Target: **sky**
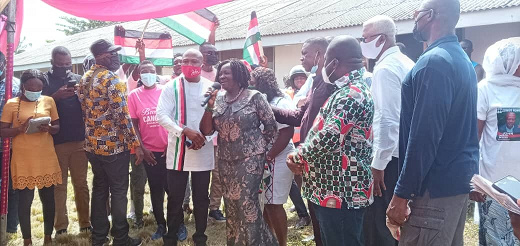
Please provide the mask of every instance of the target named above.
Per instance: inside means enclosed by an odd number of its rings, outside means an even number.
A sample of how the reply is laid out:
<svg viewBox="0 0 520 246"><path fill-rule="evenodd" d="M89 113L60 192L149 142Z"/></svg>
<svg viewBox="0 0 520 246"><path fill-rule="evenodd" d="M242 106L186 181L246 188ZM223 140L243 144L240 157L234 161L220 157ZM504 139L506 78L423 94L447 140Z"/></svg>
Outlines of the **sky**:
<svg viewBox="0 0 520 246"><path fill-rule="evenodd" d="M46 40L58 40L66 36L64 33L57 30L59 28L55 23L63 23L65 22L58 17L63 16L67 16L72 17L72 15L67 14L64 12L54 8L40 0L24 0L24 17L21 35L20 39L23 40L24 36L26 37L26 43L32 43L32 48L38 47L45 44Z"/></svg>

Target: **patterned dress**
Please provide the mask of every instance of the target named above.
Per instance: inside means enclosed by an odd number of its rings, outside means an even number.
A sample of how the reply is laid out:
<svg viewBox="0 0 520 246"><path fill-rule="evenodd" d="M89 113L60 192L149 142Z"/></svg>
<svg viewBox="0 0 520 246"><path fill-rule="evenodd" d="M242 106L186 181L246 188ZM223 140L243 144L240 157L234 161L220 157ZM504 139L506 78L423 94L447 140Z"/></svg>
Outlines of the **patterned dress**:
<svg viewBox="0 0 520 246"><path fill-rule="evenodd" d="M227 245L279 245L265 222L261 212L258 193L266 161L266 153L268 148L274 141L277 131L277 127L273 112L264 96L257 91L246 90L239 100L231 104L225 103L225 93L217 95L213 120L214 129L218 132L217 164L220 174L220 181L223 187L227 221Z"/></svg>

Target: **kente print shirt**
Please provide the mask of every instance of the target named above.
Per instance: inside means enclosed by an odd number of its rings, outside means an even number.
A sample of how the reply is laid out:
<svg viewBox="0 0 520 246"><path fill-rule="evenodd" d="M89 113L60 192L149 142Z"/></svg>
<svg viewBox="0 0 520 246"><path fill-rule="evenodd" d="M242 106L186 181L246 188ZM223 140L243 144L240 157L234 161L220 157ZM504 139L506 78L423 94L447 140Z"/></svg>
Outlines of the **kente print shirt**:
<svg viewBox="0 0 520 246"><path fill-rule="evenodd" d="M318 205L331 208L363 208L369 206L373 200L372 191L373 179L370 167L372 150L370 137L374 111L373 101L368 87L363 76L365 69L363 68L346 75L348 79L346 83L337 85L339 89L330 96L321 109L305 141L300 147L295 161L304 164L304 179L303 196Z"/></svg>

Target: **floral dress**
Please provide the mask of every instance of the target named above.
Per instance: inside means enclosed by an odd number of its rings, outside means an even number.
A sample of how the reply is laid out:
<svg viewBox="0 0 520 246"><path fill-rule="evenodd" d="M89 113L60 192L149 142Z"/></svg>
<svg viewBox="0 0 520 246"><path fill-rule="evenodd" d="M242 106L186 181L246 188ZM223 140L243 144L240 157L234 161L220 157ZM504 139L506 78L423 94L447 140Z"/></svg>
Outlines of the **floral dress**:
<svg viewBox="0 0 520 246"><path fill-rule="evenodd" d="M225 93L218 95L216 100L213 121L214 128L218 133L217 163L220 174L220 181L223 187L227 221L227 245L278 245L277 241L265 222L261 212L258 193L266 161L266 154L268 146L272 145L276 136L277 127L273 112L264 96L256 91L246 90L238 101L228 104L225 100Z"/></svg>

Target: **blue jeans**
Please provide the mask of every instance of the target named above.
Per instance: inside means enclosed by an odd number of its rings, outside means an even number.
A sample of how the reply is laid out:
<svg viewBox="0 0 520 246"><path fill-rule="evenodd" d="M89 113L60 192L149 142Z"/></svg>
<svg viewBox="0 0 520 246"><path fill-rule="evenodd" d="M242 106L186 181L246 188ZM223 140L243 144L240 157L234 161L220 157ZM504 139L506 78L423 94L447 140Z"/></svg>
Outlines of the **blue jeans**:
<svg viewBox="0 0 520 246"><path fill-rule="evenodd" d="M111 234L113 237L113 245L125 245L129 238L128 236L129 226L126 219L127 205L127 195L129 184L129 171L130 153L127 151L116 155L106 156L97 155L87 152L87 156L91 165L94 176L91 200L91 223L93 228L92 233L92 245L100 245L104 244L110 228L107 211L107 201L110 194L111 207L112 223Z"/></svg>
<svg viewBox="0 0 520 246"><path fill-rule="evenodd" d="M323 245L328 246L364 246L363 231L363 220L365 209L346 209L345 203L341 209L323 207L312 203L319 224Z"/></svg>

